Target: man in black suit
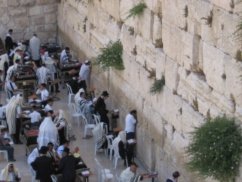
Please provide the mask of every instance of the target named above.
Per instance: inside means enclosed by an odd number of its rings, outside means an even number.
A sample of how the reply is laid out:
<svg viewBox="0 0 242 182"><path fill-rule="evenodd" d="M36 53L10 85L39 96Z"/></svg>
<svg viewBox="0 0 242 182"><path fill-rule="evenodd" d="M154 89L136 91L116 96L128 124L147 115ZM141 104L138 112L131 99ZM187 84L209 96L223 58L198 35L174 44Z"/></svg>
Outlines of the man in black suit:
<svg viewBox="0 0 242 182"><path fill-rule="evenodd" d="M109 93L107 91L103 91L101 95L97 100L96 104L95 105L95 109L94 107L95 112L100 114L101 118L100 118L102 123L103 121L106 125L107 123L108 128L108 132L110 128L109 127L109 119L107 115L108 114L108 110L106 108L105 100L109 97Z"/></svg>
<svg viewBox="0 0 242 182"><path fill-rule="evenodd" d="M9 29L7 36L6 34L5 43L5 48L8 52L10 49L13 50L14 45L11 35L12 37L13 30L11 29Z"/></svg>
<svg viewBox="0 0 242 182"><path fill-rule="evenodd" d="M40 153L40 157L37 157L34 162L31 163L31 165L36 172L36 179L39 180L41 181L39 182L52 182L51 177L51 173L52 175L54 171L52 163L52 159L51 158L46 156L47 155L48 147L44 146L42 146L39 152Z"/></svg>
<svg viewBox="0 0 242 182"><path fill-rule="evenodd" d="M75 182L76 175L76 171L75 171L79 161L80 161L80 158L76 158L72 155L70 155L70 153L69 148L65 147L64 150L62 155L63 155L62 159L60 161L59 167L59 171L61 172L63 177L61 182Z"/></svg>

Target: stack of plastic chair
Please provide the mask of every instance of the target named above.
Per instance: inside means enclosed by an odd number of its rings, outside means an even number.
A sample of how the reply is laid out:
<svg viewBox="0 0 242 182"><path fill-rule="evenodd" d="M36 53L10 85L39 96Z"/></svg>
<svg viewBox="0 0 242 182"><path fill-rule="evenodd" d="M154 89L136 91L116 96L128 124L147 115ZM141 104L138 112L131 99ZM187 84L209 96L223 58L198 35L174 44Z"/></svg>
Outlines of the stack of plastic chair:
<svg viewBox="0 0 242 182"><path fill-rule="evenodd" d="M98 181L96 182L114 182L114 177L110 170L109 169L105 169L100 163L98 160L98 159L95 158L97 173Z"/></svg>
<svg viewBox="0 0 242 182"><path fill-rule="evenodd" d="M107 143L108 144L107 147L107 152L109 155L110 160L112 160L113 150L113 144L112 146L113 142L113 135L106 135Z"/></svg>
<svg viewBox="0 0 242 182"><path fill-rule="evenodd" d="M6 150L0 150L0 155L3 155L3 160L4 158L7 162L8 160L8 154Z"/></svg>
<svg viewBox="0 0 242 182"><path fill-rule="evenodd" d="M72 103L72 97L76 96L75 95L72 90L71 86L70 85L66 83L66 85L68 92L68 104Z"/></svg>
<svg viewBox="0 0 242 182"><path fill-rule="evenodd" d="M80 126L81 121L83 114L80 112L79 112L78 108L77 108L75 103L72 103L68 104L69 109L70 113L70 114L73 118L74 122L76 122L79 128Z"/></svg>
<svg viewBox="0 0 242 182"><path fill-rule="evenodd" d="M85 116L84 115L80 115L82 116L82 119L84 123L84 138L86 138L88 130L90 130L94 129L95 125L96 124L89 124Z"/></svg>

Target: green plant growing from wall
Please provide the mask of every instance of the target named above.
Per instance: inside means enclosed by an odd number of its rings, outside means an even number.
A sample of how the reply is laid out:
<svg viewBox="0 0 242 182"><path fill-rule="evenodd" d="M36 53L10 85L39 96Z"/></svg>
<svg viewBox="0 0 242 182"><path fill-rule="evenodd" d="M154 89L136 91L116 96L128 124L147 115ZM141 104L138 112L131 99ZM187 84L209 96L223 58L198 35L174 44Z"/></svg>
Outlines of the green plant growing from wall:
<svg viewBox="0 0 242 182"><path fill-rule="evenodd" d="M107 46L105 48L101 48L101 52L98 56L96 60L96 63L102 67L104 69L108 69L106 68L112 67L118 70L122 70L124 69L123 60L122 58L123 48L122 44L119 39L118 41L114 42L109 42Z"/></svg>
<svg viewBox="0 0 242 182"><path fill-rule="evenodd" d="M235 32L234 31L235 37L238 41L242 41L242 19L241 19L237 26L237 28Z"/></svg>
<svg viewBox="0 0 242 182"><path fill-rule="evenodd" d="M139 16L139 15L143 14L143 13L145 9L146 8L147 8L146 4L142 2L138 4L129 10L129 14L126 19L130 18L131 17Z"/></svg>
<svg viewBox="0 0 242 182"><path fill-rule="evenodd" d="M241 62L242 60L242 52L239 50L236 51L236 57L235 55L236 60Z"/></svg>
<svg viewBox="0 0 242 182"><path fill-rule="evenodd" d="M158 79L155 80L151 88L150 89L150 93L153 94L160 93L162 90L165 84L165 78L163 75L162 78L157 80Z"/></svg>
<svg viewBox="0 0 242 182"><path fill-rule="evenodd" d="M222 182L228 182L233 181L238 174L240 165L240 161L242 152L242 141L241 128L236 124L234 119L228 118L225 116L221 117L217 117L213 119L208 119L206 123L196 129L192 134L192 140L190 144L187 149L187 153L191 160L187 163L190 170L198 172L201 175L207 177L211 177Z"/></svg>

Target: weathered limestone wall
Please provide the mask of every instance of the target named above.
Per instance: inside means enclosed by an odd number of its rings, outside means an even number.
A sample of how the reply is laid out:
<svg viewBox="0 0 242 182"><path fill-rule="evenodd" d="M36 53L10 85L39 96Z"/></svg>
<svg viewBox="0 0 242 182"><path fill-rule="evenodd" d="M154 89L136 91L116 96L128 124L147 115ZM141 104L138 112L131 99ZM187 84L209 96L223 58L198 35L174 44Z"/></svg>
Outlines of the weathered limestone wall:
<svg viewBox="0 0 242 182"><path fill-rule="evenodd" d="M98 53L100 48L107 44L110 40L114 41L120 39L124 48L123 58L125 66L125 71L118 71L111 69L103 74L98 68L94 69L95 78L92 83L99 90L108 89L111 94L109 104L114 108L119 108L121 112L120 125L124 125L123 120L125 115L132 108L137 108L139 120L138 129L138 155L150 169L159 171L159 176L162 181L176 169L182 172L181 182L213 181L209 179L199 179L185 168L185 162L187 158L184 151L190 140L189 134L195 127L203 123L206 116L214 117L225 113L242 120L242 74L242 63L235 59L236 51L241 48L240 42L236 41L233 34L239 21L239 13L242 9L242 4L238 0L234 0L234 7L230 0L144 0L148 7L142 16L126 19L128 12L140 0L64 0L58 5L58 22L60 41L67 45L75 45L75 49L80 49L89 57L95 57ZM158 80L164 74L166 83L162 93L155 95L150 95L149 90L155 78L150 74L155 70L155 76Z"/></svg>
<svg viewBox="0 0 242 182"><path fill-rule="evenodd" d="M48 42L56 42L57 32L57 0L0 0L0 37L4 40L8 30L10 28L14 30L13 37L15 41L19 41L31 38L34 32L40 37L42 43Z"/></svg>

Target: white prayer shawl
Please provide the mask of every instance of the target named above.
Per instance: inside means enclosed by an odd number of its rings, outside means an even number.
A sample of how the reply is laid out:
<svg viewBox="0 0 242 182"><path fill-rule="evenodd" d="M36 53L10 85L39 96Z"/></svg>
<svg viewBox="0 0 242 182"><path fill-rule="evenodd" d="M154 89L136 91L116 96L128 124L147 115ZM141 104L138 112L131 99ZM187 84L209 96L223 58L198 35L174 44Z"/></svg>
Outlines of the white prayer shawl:
<svg viewBox="0 0 242 182"><path fill-rule="evenodd" d="M75 100L76 105L79 105L80 98L80 94L81 92L85 92L83 88L80 88L78 92L76 93L74 97L74 102Z"/></svg>
<svg viewBox="0 0 242 182"><path fill-rule="evenodd" d="M43 66L41 66L41 67L37 69L36 74L38 80L38 84L42 84L43 83L47 84L48 80L49 77L50 79L51 74L49 69Z"/></svg>
<svg viewBox="0 0 242 182"><path fill-rule="evenodd" d="M23 99L21 96L17 95L18 96L13 96L9 101L9 102L6 107L6 116L7 122L9 129L9 134L15 134L16 132L16 123L17 111L17 107L22 105Z"/></svg>
<svg viewBox="0 0 242 182"><path fill-rule="evenodd" d="M60 109L59 112L58 118L57 116L54 121L54 122L56 126L58 125L62 125L64 127L64 131L65 137L68 141L69 140L71 136L70 136L72 132L72 126L70 122L68 122L66 118L67 118L65 113L64 111Z"/></svg>
<svg viewBox="0 0 242 182"><path fill-rule="evenodd" d="M17 69L18 65L19 64L15 64L11 66L10 66L7 71L6 81L9 81L12 75L14 75Z"/></svg>
<svg viewBox="0 0 242 182"><path fill-rule="evenodd" d="M43 146L47 146L48 143L51 142L56 146L58 145L58 131L54 123L53 122L51 117L45 117L45 118L41 124L39 128L39 134L37 139L38 145L39 148Z"/></svg>
<svg viewBox="0 0 242 182"><path fill-rule="evenodd" d="M27 162L30 166L32 162L34 162L37 157L39 157L39 152L38 148L35 148L29 155L27 159Z"/></svg>
<svg viewBox="0 0 242 182"><path fill-rule="evenodd" d="M14 168L13 172L10 173L8 170L10 165L13 165L13 163L8 163L6 167L5 168L1 170L0 179L0 181L13 182L15 182L15 176L18 176L19 178L21 177L18 169L14 166Z"/></svg>
<svg viewBox="0 0 242 182"><path fill-rule="evenodd" d="M87 82L89 78L90 72L90 65L86 64L82 64L82 65L80 69L79 76L81 80L85 80Z"/></svg>
<svg viewBox="0 0 242 182"><path fill-rule="evenodd" d="M120 182L139 182L140 180L140 176L137 175L130 170L130 167L127 168L121 173L120 178Z"/></svg>
<svg viewBox="0 0 242 182"><path fill-rule="evenodd" d="M3 70L4 72L4 64L5 62L9 63L9 59L7 53L3 54L0 56L0 70Z"/></svg>
<svg viewBox="0 0 242 182"><path fill-rule="evenodd" d="M39 60L40 58L40 40L37 36L33 36L30 40L29 45L30 52L33 60Z"/></svg>

